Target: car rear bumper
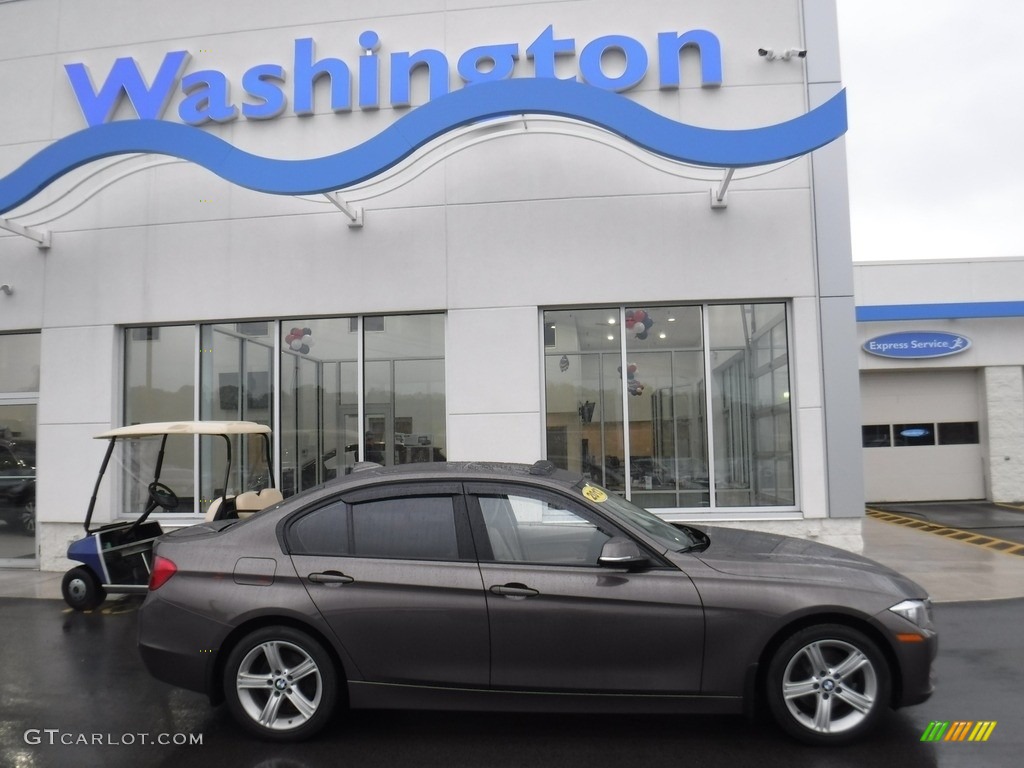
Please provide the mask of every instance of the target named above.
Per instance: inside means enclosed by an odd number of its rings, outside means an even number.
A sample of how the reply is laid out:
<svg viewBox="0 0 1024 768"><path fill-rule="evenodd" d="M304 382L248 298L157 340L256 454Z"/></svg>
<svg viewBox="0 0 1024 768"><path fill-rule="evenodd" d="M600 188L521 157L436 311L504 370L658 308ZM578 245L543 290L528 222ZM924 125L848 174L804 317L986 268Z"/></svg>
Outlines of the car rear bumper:
<svg viewBox="0 0 1024 768"><path fill-rule="evenodd" d="M152 676L169 684L214 696L212 676L217 649L215 645L224 634L227 628L166 601L151 591L139 611L138 647L144 664ZM169 627L181 627L182 632L166 632ZM195 642L195 638L206 638L206 641ZM191 642L181 641L183 637L190 638Z"/></svg>

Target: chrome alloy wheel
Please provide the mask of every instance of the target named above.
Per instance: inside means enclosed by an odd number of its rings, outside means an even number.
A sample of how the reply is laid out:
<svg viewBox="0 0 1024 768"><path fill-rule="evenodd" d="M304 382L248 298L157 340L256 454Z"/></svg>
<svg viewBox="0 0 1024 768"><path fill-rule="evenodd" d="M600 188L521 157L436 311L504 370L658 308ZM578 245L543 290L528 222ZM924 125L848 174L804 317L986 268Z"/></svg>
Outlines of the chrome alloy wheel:
<svg viewBox="0 0 1024 768"><path fill-rule="evenodd" d="M289 731L300 727L312 718L320 708L324 690L324 685L320 668L308 651L293 643L281 640L268 640L253 647L240 662L235 678L235 685L238 701L245 713L258 725L274 731Z"/></svg>
<svg viewBox="0 0 1024 768"><path fill-rule="evenodd" d="M851 643L837 639L824 639L811 642L804 646L791 657L782 675L782 697L792 718L808 730L823 734L838 734L854 729L863 723L875 710L879 694L879 678L875 665L866 653Z"/></svg>

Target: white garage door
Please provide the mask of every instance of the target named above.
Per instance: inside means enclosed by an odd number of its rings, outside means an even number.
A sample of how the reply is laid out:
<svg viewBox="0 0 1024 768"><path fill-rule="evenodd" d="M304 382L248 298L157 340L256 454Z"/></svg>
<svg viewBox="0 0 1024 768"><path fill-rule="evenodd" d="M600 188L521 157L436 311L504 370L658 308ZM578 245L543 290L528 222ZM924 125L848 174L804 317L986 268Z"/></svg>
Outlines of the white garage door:
<svg viewBox="0 0 1024 768"><path fill-rule="evenodd" d="M957 500L985 498L982 456L978 435L980 417L978 371L972 370L932 370L922 371L877 371L861 373L861 393L866 499L870 502Z"/></svg>

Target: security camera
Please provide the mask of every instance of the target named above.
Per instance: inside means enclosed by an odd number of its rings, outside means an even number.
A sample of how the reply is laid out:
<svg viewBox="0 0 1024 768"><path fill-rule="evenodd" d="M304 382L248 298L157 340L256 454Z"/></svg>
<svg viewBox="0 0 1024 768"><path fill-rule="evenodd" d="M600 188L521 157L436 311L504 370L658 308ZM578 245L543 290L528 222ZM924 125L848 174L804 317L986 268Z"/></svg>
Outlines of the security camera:
<svg viewBox="0 0 1024 768"><path fill-rule="evenodd" d="M782 52L777 52L771 48L758 48L758 55L764 57L770 61L779 60L777 59L788 60L794 57L801 58L805 58L808 52L802 49L790 48Z"/></svg>

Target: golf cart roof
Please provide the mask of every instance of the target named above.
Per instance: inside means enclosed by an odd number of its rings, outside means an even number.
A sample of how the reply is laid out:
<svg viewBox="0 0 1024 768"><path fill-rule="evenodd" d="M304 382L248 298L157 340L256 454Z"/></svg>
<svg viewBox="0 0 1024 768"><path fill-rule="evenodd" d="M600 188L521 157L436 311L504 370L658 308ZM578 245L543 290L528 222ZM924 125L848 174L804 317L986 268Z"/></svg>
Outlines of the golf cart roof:
<svg viewBox="0 0 1024 768"><path fill-rule="evenodd" d="M195 435L229 435L252 434L270 434L272 430L268 426L247 421L177 421L136 424L113 429L94 436L99 439L143 437L176 434Z"/></svg>

